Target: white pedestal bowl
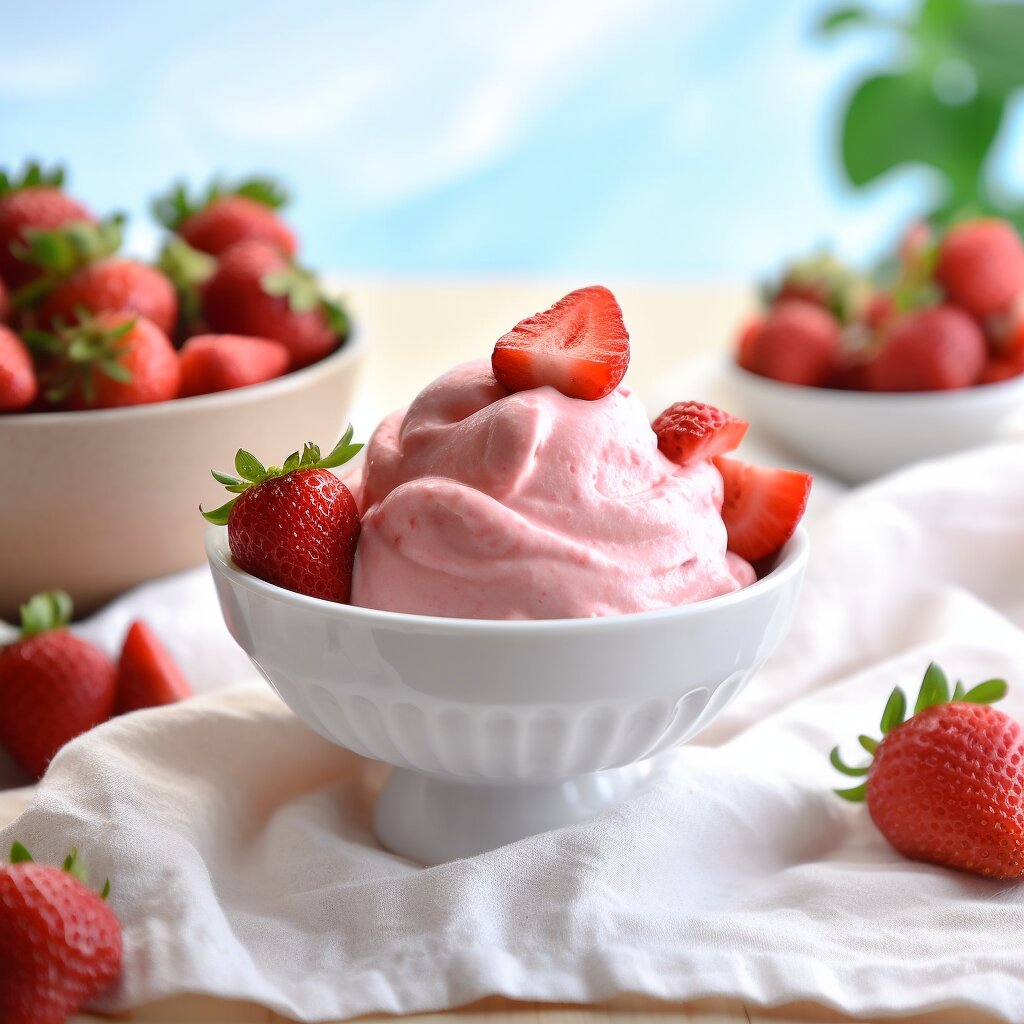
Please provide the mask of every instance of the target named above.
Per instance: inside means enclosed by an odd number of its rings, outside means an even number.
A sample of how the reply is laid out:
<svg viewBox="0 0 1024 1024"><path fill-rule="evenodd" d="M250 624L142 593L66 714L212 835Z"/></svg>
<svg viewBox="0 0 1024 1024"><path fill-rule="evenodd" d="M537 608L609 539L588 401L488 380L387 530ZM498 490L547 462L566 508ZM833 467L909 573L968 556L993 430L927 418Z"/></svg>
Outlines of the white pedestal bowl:
<svg viewBox="0 0 1024 1024"><path fill-rule="evenodd" d="M697 734L741 691L782 637L792 616L809 548L801 528L780 555L775 570L751 586L733 594L665 611L590 619L519 621L487 621L396 614L325 602L272 586L238 569L230 558L225 527L212 527L207 536L207 551L224 616L231 634L286 703L320 735L355 752L396 766L375 808L375 828L381 844L420 863L433 864L474 854L596 814L629 794L645 774L644 760Z"/></svg>

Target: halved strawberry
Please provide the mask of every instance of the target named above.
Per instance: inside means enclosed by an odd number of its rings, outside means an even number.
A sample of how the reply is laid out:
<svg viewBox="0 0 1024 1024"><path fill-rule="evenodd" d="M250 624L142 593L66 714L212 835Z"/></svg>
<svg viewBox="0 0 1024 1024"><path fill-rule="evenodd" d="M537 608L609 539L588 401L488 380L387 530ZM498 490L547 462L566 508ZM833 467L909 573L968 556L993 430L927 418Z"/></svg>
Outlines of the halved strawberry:
<svg viewBox="0 0 1024 1024"><path fill-rule="evenodd" d="M119 714L141 709L169 704L192 696L192 689L177 665L146 623L141 621L136 621L131 624L122 648L117 671L117 694L115 712Z"/></svg>
<svg viewBox="0 0 1024 1024"><path fill-rule="evenodd" d="M679 465L699 459L708 459L735 450L742 440L749 426L748 422L707 404L690 401L675 403L662 412L652 423L652 428L658 437L658 447L667 458Z"/></svg>
<svg viewBox="0 0 1024 1024"><path fill-rule="evenodd" d="M571 292L549 309L522 321L496 343L492 357L492 367L496 379L512 392L551 385L568 397L595 401L610 394L621 382L629 363L629 339L618 303L610 291L602 286L592 286Z"/></svg>
<svg viewBox="0 0 1024 1024"><path fill-rule="evenodd" d="M813 478L805 473L778 468L757 466L735 459L718 457L713 460L723 477L724 493L722 517L727 529L729 550L749 561L756 561L775 553L790 539L805 511Z"/></svg>

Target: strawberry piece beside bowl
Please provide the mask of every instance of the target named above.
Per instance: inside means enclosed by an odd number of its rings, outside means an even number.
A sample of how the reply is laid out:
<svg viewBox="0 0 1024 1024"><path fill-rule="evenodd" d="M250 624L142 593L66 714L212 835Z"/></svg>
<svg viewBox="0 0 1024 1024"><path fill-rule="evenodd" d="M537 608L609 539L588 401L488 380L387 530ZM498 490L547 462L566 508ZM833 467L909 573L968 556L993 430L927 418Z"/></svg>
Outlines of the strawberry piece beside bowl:
<svg viewBox="0 0 1024 1024"><path fill-rule="evenodd" d="M0 325L0 414L19 411L28 408L35 401L38 391L38 387L35 370L30 352L20 337L8 328Z"/></svg>
<svg viewBox="0 0 1024 1024"><path fill-rule="evenodd" d="M110 988L121 972L123 945L120 923L105 901L109 890L109 881L99 895L87 887L79 854L73 848L61 868L35 863L20 842L13 845L9 865L0 866L0 1020L5 1024L62 1024L69 1016Z"/></svg>
<svg viewBox="0 0 1024 1024"><path fill-rule="evenodd" d="M717 457L713 460L722 475L724 487L722 518L727 530L729 550L750 562L757 562L776 554L791 538L806 509L813 478L805 473L779 468L757 466L733 458Z"/></svg>
<svg viewBox="0 0 1024 1024"><path fill-rule="evenodd" d="M622 381L629 363L629 339L618 303L608 288L593 286L571 292L549 309L522 321L496 342L492 356L492 369L497 380L511 392L549 385L571 398L597 400L611 393Z"/></svg>
<svg viewBox="0 0 1024 1024"><path fill-rule="evenodd" d="M882 740L861 736L860 743L873 757L869 765L851 767L841 760L838 747L831 752L832 765L844 774L865 779L860 785L835 792L849 801L866 801L871 818L888 842L905 857L994 878L1015 879L1024 877L1024 734L1018 722L989 705L1005 696L1006 681L992 678L968 690L959 681L952 692L943 670L933 663L927 670L911 717L905 721L906 696L898 686L890 697L881 720Z"/></svg>
<svg viewBox="0 0 1024 1024"><path fill-rule="evenodd" d="M174 703L192 696L192 688L176 663L145 622L136 619L130 626L123 645L117 667L117 694L115 708L117 714Z"/></svg>
<svg viewBox="0 0 1024 1024"><path fill-rule="evenodd" d="M250 385L273 379L287 372L290 365L290 353L282 343L270 339L231 335L196 335L187 340L179 353L182 370L181 397L212 393Z"/></svg>
<svg viewBox="0 0 1024 1024"><path fill-rule="evenodd" d="M277 183L268 178L253 178L230 185L214 181L199 199L192 199L183 184L178 184L154 202L153 207L157 219L194 249L217 257L239 242L256 241L272 244L288 257L294 255L298 247L297 239L290 228L276 212L287 203L287 195Z"/></svg>
<svg viewBox="0 0 1024 1024"><path fill-rule="evenodd" d="M329 455L322 457L317 445L307 442L302 451L291 454L281 467L266 468L250 453L239 449L234 463L238 478L213 471L213 477L238 496L216 510L201 513L210 524L226 525L232 558L241 569L276 586L325 600L345 603L349 599L355 549L360 527L359 512L349 489L330 470L346 463L362 449L362 444L353 444L351 426Z"/></svg>
<svg viewBox="0 0 1024 1024"><path fill-rule="evenodd" d="M109 718L115 705L116 675L114 665L104 652L64 628L71 618L71 602L66 593L55 591L35 596L21 608L21 638L0 648L0 741L27 772L39 779L52 758L64 744Z"/></svg>
<svg viewBox="0 0 1024 1024"><path fill-rule="evenodd" d="M675 403L662 412L651 425L658 438L658 447L667 458L679 465L700 459L707 459L733 451L739 446L749 426L748 422L707 404L691 401Z"/></svg>
<svg viewBox="0 0 1024 1024"><path fill-rule="evenodd" d="M289 349L293 370L309 365L331 353L348 336L348 319L339 306L325 297L313 275L292 263L272 244L260 241L247 241L234 245L221 256L213 273L202 287L202 314L211 332L267 338L281 342Z"/></svg>

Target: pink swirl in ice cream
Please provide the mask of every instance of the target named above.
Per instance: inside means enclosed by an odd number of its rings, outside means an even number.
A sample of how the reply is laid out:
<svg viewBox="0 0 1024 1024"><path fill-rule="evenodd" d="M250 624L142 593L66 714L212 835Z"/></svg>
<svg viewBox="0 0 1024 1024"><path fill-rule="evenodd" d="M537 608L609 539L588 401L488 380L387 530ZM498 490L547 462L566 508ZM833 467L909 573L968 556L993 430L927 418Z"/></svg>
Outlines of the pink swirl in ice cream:
<svg viewBox="0 0 1024 1024"><path fill-rule="evenodd" d="M722 476L708 460L677 467L660 453L642 404L626 385L597 402L572 399L547 386L510 394L493 376L489 362L482 359L458 366L425 388L408 409L385 418L370 440L362 483L354 489L364 517L353 570L352 604L400 612L469 618L528 619L596 616L667 608L738 590L756 578L750 565L726 550L727 537L720 513L723 496Z"/></svg>

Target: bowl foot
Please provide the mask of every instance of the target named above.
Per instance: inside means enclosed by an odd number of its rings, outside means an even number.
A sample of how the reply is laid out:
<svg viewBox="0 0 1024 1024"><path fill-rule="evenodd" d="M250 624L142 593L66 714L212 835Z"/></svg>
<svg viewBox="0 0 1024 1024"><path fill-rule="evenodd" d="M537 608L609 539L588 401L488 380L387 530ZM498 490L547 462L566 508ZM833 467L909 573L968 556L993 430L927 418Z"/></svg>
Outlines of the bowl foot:
<svg viewBox="0 0 1024 1024"><path fill-rule="evenodd" d="M373 816L377 839L389 850L428 866L479 854L537 833L581 821L611 807L631 793L647 774L649 764L643 763L563 779L530 781L444 778L396 767L381 793Z"/></svg>

